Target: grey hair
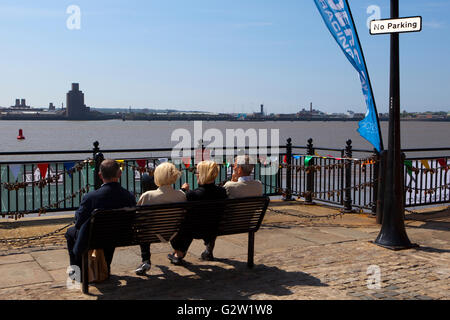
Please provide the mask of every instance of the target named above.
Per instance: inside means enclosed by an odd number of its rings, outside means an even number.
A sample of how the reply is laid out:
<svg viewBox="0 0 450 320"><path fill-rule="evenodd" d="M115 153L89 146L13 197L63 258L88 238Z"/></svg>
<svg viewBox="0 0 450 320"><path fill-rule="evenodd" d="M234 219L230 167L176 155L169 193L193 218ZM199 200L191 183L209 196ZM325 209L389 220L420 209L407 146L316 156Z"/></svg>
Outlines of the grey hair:
<svg viewBox="0 0 450 320"><path fill-rule="evenodd" d="M252 172L254 168L254 164L253 164L252 160L249 155L240 155L236 157L236 163L238 167L241 167L244 175L247 176L251 175Z"/></svg>

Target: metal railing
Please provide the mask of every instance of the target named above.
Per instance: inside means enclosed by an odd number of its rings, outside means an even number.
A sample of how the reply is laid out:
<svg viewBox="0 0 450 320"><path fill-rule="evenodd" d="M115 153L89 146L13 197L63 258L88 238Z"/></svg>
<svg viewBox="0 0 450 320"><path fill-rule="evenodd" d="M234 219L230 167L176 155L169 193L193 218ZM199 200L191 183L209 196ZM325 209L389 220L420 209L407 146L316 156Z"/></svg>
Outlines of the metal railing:
<svg viewBox="0 0 450 320"><path fill-rule="evenodd" d="M342 207L348 213L355 208L366 209L376 213L380 189L379 184L383 182L378 173L383 170L384 153L380 154L375 150L353 149L351 140L347 141L344 148L333 148L315 147L311 138L305 146L293 146L290 138L285 146L278 146L278 153L270 154L271 147L234 147L231 152L227 148L215 149L205 148L201 140L197 148L190 148L191 155L188 159L180 157L172 159L172 148L101 150L97 141L92 150L58 151L2 152L0 157L27 156L73 155L76 159L67 160L29 161L0 161L1 184L0 193L0 213L3 217L10 216L20 217L26 214L76 210L80 204L83 194L99 187L102 183L98 177L99 164L105 156L119 160L122 166L121 184L138 198L141 194L143 172L151 172L161 162L167 160L174 162L182 172L182 176L173 187L180 188L183 183L188 182L193 189L197 187L194 164L201 160L212 158L219 164L220 171L215 183L221 184L231 179L234 155L250 153L259 160L252 175L263 183L265 194L271 196L282 195L284 200L304 199L307 204L316 201L329 203ZM450 202L449 190L450 172L448 164L449 156L425 156L405 158L405 207L431 205ZM430 148L428 149L403 149L406 154L440 152L448 153L450 148ZM43 165L47 169L44 177L40 171Z"/></svg>

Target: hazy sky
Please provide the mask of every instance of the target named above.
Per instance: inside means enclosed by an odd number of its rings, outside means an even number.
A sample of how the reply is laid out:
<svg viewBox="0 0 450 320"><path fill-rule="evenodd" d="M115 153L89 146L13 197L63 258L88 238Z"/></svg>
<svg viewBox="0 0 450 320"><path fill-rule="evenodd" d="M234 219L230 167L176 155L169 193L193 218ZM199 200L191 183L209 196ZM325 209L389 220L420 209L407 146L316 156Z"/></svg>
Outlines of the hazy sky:
<svg viewBox="0 0 450 320"><path fill-rule="evenodd" d="M14 104L15 98L26 98L28 104L35 107L46 106L51 102L58 106L63 102L72 82L79 82L87 105L93 107L134 107L169 108L226 112L256 112L263 102L268 113L284 113L296 112L302 107L308 107L310 101L324 112L366 111L358 75L342 53L324 24L312 0L164 0L154 1L122 0L53 0L2 0L0 4L0 106L7 107ZM400 16L422 15L424 22L423 32L400 35L401 63L401 108L411 111L441 110L450 111L450 0L400 0ZM389 0L349 0L365 55L379 112L387 112L389 71L389 35L370 36L366 24L368 17L367 8L371 5L379 5L382 18L389 18ZM81 30L68 30L66 22L70 15L66 11L70 5L77 5L81 10Z"/></svg>

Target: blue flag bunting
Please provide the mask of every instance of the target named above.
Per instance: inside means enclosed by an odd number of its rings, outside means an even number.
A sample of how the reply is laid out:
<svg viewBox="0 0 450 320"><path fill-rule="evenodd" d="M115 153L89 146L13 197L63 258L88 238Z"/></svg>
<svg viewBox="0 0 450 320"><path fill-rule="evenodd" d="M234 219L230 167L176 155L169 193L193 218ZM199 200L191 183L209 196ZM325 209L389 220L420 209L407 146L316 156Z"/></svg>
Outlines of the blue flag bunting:
<svg viewBox="0 0 450 320"><path fill-rule="evenodd" d="M369 141L379 152L382 148L382 143L377 116L377 112L374 99L370 85L367 71L355 26L351 16L350 9L346 0L314 0L317 7L324 21L332 35L337 42L347 58L359 74L363 92L367 107L367 111L364 119L359 122L359 127L358 131L362 137Z"/></svg>
<svg viewBox="0 0 450 320"><path fill-rule="evenodd" d="M64 167L66 171L72 179L72 174L68 171L71 169L75 166L75 162L65 162L64 165Z"/></svg>

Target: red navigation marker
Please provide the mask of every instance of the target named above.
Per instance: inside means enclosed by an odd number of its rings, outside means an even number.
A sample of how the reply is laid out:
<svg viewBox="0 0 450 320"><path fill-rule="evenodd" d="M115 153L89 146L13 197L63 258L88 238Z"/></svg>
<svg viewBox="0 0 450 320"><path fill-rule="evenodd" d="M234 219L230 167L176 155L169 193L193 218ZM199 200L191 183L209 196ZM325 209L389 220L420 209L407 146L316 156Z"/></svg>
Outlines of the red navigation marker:
<svg viewBox="0 0 450 320"><path fill-rule="evenodd" d="M23 130L21 129L19 129L19 135L17 137L18 140L24 140L25 138L23 134Z"/></svg>

